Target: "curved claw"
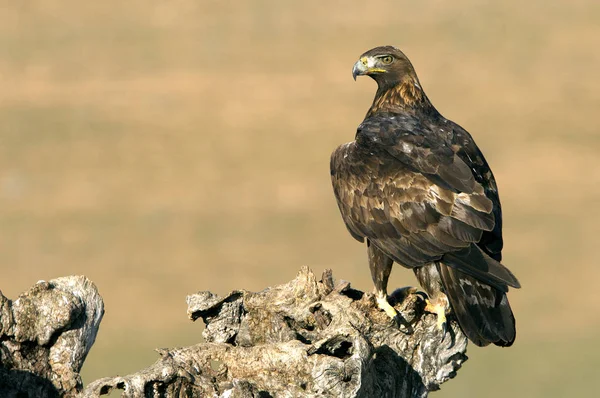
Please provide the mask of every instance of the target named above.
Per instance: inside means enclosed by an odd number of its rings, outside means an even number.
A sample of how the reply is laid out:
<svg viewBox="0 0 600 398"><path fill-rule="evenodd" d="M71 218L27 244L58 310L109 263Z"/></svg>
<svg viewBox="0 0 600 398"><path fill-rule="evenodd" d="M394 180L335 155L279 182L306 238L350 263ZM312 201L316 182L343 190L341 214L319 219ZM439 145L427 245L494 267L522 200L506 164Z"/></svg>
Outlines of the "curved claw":
<svg viewBox="0 0 600 398"><path fill-rule="evenodd" d="M375 299L377 300L378 307L384 311L390 318L394 319L399 316L398 315L397 311L391 306L387 300L387 296L379 296Z"/></svg>
<svg viewBox="0 0 600 398"><path fill-rule="evenodd" d="M442 336L441 341L443 343L445 339L445 337L448 331L447 327L447 323L448 322L444 321L441 326L440 328L442 332Z"/></svg>
<svg viewBox="0 0 600 398"><path fill-rule="evenodd" d="M404 333L409 334L413 334L414 330L411 324L407 321L398 313L393 319L398 329Z"/></svg>
<svg viewBox="0 0 600 398"><path fill-rule="evenodd" d="M413 331L412 326L397 312L395 308L391 306L387 300L387 296L379 296L376 298L379 309L381 309L391 318L398 328L400 330L406 333L411 334Z"/></svg>
<svg viewBox="0 0 600 398"><path fill-rule="evenodd" d="M426 304L425 311L430 312L436 314L437 318L437 327L442 333L442 338L441 342L443 342L448 331L448 327L446 317L445 308L444 304L437 303L433 303L428 299L426 299Z"/></svg>

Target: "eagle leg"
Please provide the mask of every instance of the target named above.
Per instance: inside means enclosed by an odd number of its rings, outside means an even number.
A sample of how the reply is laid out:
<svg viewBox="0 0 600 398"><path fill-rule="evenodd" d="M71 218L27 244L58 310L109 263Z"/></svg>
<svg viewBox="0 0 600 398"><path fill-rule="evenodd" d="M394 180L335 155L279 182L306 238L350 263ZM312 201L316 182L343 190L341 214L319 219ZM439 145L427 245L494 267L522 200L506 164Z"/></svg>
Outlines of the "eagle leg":
<svg viewBox="0 0 600 398"><path fill-rule="evenodd" d="M403 323L400 316L396 310L389 304L387 296L387 286L393 263L393 260L387 256L379 249L368 240L367 241L369 263L372 279L374 283L376 300L379 308L381 309L400 326Z"/></svg>
<svg viewBox="0 0 600 398"><path fill-rule="evenodd" d="M436 314L437 318L437 325L438 329L442 331L442 342L444 341L447 330L446 310L449 306L448 299L444 295L439 297L435 300L426 299L426 305L424 310L428 312Z"/></svg>

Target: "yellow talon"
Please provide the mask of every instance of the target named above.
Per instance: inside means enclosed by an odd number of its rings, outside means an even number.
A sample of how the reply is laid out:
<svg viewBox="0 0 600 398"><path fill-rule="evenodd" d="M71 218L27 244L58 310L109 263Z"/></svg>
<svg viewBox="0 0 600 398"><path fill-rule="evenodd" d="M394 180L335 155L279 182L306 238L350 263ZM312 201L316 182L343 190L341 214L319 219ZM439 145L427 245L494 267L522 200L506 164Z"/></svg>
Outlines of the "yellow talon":
<svg viewBox="0 0 600 398"><path fill-rule="evenodd" d="M379 296L376 298L379 308L382 309L391 319L396 319L396 318L398 314L397 312L389 303L386 296Z"/></svg>
<svg viewBox="0 0 600 398"><path fill-rule="evenodd" d="M434 305L428 298L426 301L425 311L436 314L437 318L437 325L438 329L442 331L445 336L447 326L446 317L446 308L448 304L447 299L445 296L443 300L438 300Z"/></svg>

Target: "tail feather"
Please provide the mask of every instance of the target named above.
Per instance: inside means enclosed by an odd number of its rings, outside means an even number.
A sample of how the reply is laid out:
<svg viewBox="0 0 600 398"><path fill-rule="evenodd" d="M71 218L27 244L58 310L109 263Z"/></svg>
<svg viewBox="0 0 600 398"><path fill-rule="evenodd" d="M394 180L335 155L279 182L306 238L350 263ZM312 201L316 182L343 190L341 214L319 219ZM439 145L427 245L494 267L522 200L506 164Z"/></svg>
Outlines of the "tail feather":
<svg viewBox="0 0 600 398"><path fill-rule="evenodd" d="M455 268L442 263L438 263L438 268L446 294L456 317L463 331L472 342L479 346L486 346L492 343L499 346L509 346L513 344L516 334L515 320L505 292L509 288L499 289Z"/></svg>
<svg viewBox="0 0 600 398"><path fill-rule="evenodd" d="M484 252L477 246L477 245L473 244L459 251L445 254L442 261L446 264L472 276L502 291L507 292L509 286L516 288L520 288L520 283L510 270L500 263L492 258Z"/></svg>

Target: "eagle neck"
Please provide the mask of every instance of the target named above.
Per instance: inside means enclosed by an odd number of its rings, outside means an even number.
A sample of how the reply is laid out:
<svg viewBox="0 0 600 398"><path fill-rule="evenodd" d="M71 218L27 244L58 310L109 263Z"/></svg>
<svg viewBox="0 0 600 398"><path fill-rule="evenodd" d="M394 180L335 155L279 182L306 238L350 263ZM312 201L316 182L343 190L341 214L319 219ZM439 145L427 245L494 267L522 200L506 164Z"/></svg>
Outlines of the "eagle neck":
<svg viewBox="0 0 600 398"><path fill-rule="evenodd" d="M372 105L367 114L367 118L380 112L391 113L403 113L413 111L419 109L432 107L427 97L423 91L417 78L407 77L401 81L392 85L380 84L377 91Z"/></svg>

